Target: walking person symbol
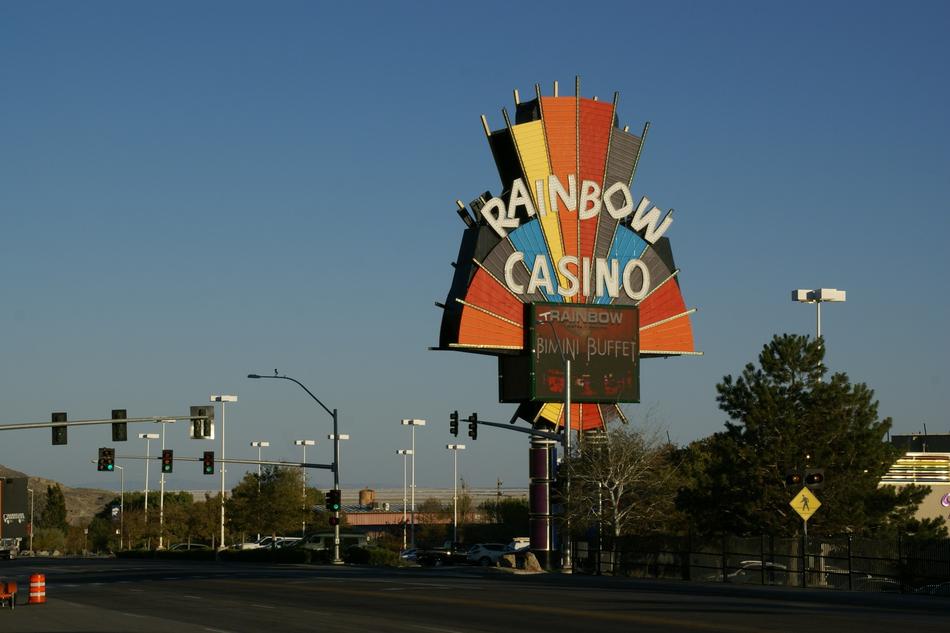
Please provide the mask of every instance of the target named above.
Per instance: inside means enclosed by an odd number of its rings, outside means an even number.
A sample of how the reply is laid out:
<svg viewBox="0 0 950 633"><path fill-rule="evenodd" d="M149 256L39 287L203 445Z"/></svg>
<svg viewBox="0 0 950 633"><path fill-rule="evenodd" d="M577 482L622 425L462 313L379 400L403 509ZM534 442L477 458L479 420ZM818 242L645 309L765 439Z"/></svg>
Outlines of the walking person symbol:
<svg viewBox="0 0 950 633"><path fill-rule="evenodd" d="M810 510L809 501L806 495L803 494L801 500L801 510L804 511L808 511Z"/></svg>

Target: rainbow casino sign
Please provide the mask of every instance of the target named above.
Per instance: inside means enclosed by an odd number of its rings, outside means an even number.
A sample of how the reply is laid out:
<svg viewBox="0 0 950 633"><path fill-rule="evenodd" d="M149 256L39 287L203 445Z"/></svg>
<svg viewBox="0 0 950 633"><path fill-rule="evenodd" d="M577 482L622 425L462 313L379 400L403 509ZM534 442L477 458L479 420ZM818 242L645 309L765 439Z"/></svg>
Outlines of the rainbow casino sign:
<svg viewBox="0 0 950 633"><path fill-rule="evenodd" d="M580 96L579 78L573 96L560 96L555 82L552 96L544 96L536 85L534 98L523 102L515 91L514 119L503 109L504 127L492 131L484 115L481 122L499 175L501 193L485 192L467 205L457 200L457 212L465 225L452 283L444 305L438 349L493 355L498 358L499 400L519 405L512 419L521 418L539 429L556 429L570 420L570 429L580 432L601 430L610 421L624 419L618 404L640 401L640 360L645 358L696 355L690 318L695 310L686 308L667 233L673 222L672 212L664 212L646 197L634 198L632 185L650 123L637 135L619 124L617 94L610 103ZM543 458L533 454L540 444L532 439L531 484L544 480ZM547 501L531 491L532 518L548 514ZM532 549L538 551L544 520L532 523ZM567 359L571 367L568 387Z"/></svg>

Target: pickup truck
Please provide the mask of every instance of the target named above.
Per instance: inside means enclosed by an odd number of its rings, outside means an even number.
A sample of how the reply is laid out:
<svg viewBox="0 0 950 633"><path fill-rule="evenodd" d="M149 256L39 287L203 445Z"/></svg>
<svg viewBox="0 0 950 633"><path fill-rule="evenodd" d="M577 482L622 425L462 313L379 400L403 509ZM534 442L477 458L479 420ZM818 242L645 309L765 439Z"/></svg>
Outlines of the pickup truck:
<svg viewBox="0 0 950 633"><path fill-rule="evenodd" d="M16 558L20 548L20 538L7 537L0 539L0 557L10 559Z"/></svg>

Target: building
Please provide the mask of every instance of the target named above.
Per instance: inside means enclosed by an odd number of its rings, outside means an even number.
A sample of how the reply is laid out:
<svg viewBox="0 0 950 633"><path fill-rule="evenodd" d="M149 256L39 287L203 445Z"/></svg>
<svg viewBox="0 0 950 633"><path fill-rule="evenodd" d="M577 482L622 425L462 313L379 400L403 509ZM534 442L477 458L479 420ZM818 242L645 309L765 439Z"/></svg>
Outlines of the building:
<svg viewBox="0 0 950 633"><path fill-rule="evenodd" d="M924 433L914 435L896 435L891 437L891 443L903 451L904 455L895 462L881 480L881 484L899 486L913 484L931 487L931 491L921 504L916 515L918 519L941 518L950 530L950 434L928 435Z"/></svg>

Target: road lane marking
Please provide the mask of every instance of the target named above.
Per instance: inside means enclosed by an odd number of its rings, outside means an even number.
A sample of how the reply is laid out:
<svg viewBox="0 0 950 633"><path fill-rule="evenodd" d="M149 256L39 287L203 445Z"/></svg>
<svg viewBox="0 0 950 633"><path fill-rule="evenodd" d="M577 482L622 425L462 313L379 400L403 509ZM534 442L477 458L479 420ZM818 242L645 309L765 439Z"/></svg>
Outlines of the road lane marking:
<svg viewBox="0 0 950 633"><path fill-rule="evenodd" d="M439 633L463 633L462 631L454 629L441 628L425 626L421 625L410 625L411 628L429 631L433 631Z"/></svg>
<svg viewBox="0 0 950 633"><path fill-rule="evenodd" d="M668 617L631 612L609 612L552 606L525 604L508 604L485 600L470 598L435 596L418 592L408 592L403 594L405 600L446 605L461 605L502 611L506 610L522 613L534 613L551 616L561 616L597 620L642 623L674 627L678 630L692 629L696 630L729 631L737 633L761 633L761 627L736 625L732 623L714 623L686 619L694 614L684 613L684 618ZM322 593L335 593L363 597L379 597L383 590L363 590L324 586L311 587L300 586L301 590ZM258 583L232 579L221 581L222 583L257 587Z"/></svg>
<svg viewBox="0 0 950 633"><path fill-rule="evenodd" d="M277 608L276 607L272 605L250 603L249 606L256 608L273 609Z"/></svg>

